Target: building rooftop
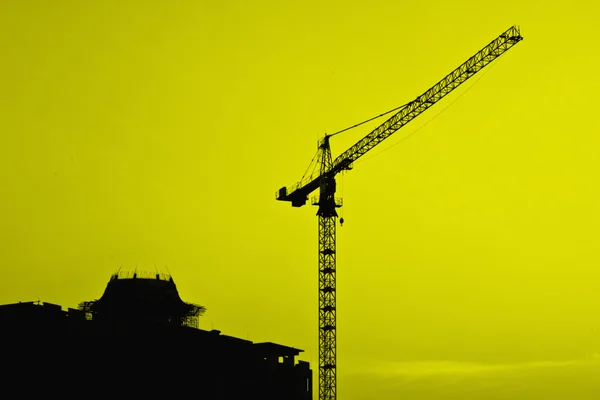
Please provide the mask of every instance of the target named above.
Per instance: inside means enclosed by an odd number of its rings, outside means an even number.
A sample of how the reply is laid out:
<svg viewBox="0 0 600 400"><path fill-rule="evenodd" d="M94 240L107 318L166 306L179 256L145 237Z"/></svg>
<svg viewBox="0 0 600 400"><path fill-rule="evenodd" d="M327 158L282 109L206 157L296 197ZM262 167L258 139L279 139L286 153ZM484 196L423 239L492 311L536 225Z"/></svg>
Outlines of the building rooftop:
<svg viewBox="0 0 600 400"><path fill-rule="evenodd" d="M36 301L31 301L0 305L0 324L4 325L4 331L12 330L16 332L25 331L33 326L38 326L38 322L43 322L47 327L64 327L58 330L65 335L80 335L85 331L80 328L82 324L88 326L88 331L95 331L97 325L111 325L115 320L94 319L87 315L85 310L69 308L64 311L61 306L52 303ZM215 347L226 346L231 352L253 353L262 358L273 360L281 357L293 361L303 350L270 342L255 343L249 340L223 334L218 330L206 330L185 326L175 326L171 324L163 324L159 321L141 320L128 321L132 324L126 331L105 331L105 335L123 335L127 336L142 332L158 331L160 335L176 336L184 341L197 340L203 343L213 343ZM169 330L156 329L162 325Z"/></svg>
<svg viewBox="0 0 600 400"><path fill-rule="evenodd" d="M82 396L81 384L91 386L95 394L102 389L106 393L102 398L117 395L138 398L163 397L171 399L185 398L199 389L204 397L231 400L243 398L270 400L310 400L312 396L312 371L308 362L294 360L302 350L270 342L258 343L222 334L217 330L206 330L143 318L125 319L100 318L84 310L70 308L64 311L59 305L37 301L0 305L0 326L4 341L17 350L5 352L2 363L15 374L15 379L3 379L8 384L22 381L24 371L28 371L30 382L43 389L44 393L63 397ZM118 280L111 280L109 292L118 285ZM15 390L24 390L21 382Z"/></svg>
<svg viewBox="0 0 600 400"><path fill-rule="evenodd" d="M298 349L270 342L263 342L261 343L256 343L253 345L262 352L271 356L280 357L291 357L298 356L303 350Z"/></svg>
<svg viewBox="0 0 600 400"><path fill-rule="evenodd" d="M207 310L203 306L184 302L180 297L173 279L170 275L156 273L152 274L137 272L119 272L112 275L101 298L97 300L82 302L79 308L93 319L102 320L146 320L182 326L198 327L198 318Z"/></svg>

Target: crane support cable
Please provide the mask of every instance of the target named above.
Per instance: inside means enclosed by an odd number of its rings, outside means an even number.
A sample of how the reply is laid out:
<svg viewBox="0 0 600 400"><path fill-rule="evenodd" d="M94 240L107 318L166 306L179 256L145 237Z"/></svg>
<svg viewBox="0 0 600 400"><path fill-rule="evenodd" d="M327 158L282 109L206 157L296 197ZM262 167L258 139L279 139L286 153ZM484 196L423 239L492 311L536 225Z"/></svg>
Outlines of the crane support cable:
<svg viewBox="0 0 600 400"><path fill-rule="evenodd" d="M344 152L333 161L330 168L317 176L301 181L290 187L280 188L276 194L277 200L290 201L294 207L299 207L305 204L309 194L318 188L323 177L332 177L346 169L350 169L353 163L373 148L428 109L486 66L499 57L523 39L517 26L512 26L429 89L405 106L401 107L399 111L375 129Z"/></svg>
<svg viewBox="0 0 600 400"><path fill-rule="evenodd" d="M326 134L325 136L331 137L360 126L391 113L400 109L407 106L409 103L405 104L395 108L383 113L351 126L331 134ZM305 181L305 179L310 170L310 168L313 164L315 160L318 156L321 150L317 151L306 170L304 174L302 175L301 182ZM308 179L312 179L313 175L312 171Z"/></svg>
<svg viewBox="0 0 600 400"><path fill-rule="evenodd" d="M320 151L317 151L313 157L313 158L310 163L303 175L301 181L303 181L308 173L309 173L311 166L313 166L313 164L316 166L315 161L319 155ZM310 176L312 176L313 172L312 171ZM314 169L315 167L313 167L313 171Z"/></svg>
<svg viewBox="0 0 600 400"><path fill-rule="evenodd" d="M371 118L359 123L339 131L332 134L326 135L331 137L349 130L355 128L379 118L405 107L411 103L407 103L403 105L395 108L379 115Z"/></svg>
<svg viewBox="0 0 600 400"><path fill-rule="evenodd" d="M468 92L488 73L493 69L497 62L491 64L490 68L483 72L483 74L478 77L471 86L470 86L464 91L450 102L450 103L422 125L420 126L409 134L403 137L395 143L386 148L378 153L364 159L359 160L354 164L362 163L366 161L374 158L389 150L412 136L424 128L444 112Z"/></svg>
<svg viewBox="0 0 600 400"><path fill-rule="evenodd" d="M445 77L405 107L335 159L329 173L335 174L348 166L399 129L410 122L482 69L517 43L522 40L519 30L515 25L503 33Z"/></svg>

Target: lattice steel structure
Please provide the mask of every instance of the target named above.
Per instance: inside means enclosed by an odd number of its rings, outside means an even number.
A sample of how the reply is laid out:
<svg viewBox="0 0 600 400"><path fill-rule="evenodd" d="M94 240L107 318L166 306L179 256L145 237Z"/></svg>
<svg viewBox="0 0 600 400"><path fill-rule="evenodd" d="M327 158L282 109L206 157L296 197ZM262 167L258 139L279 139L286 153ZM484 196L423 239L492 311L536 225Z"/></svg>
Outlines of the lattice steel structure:
<svg viewBox="0 0 600 400"><path fill-rule="evenodd" d="M315 203L318 207L319 243L319 365L319 392L323 394L324 398L331 399L336 399L336 254L336 222L337 216L336 207L341 206L335 199L336 183L334 177L324 174L331 168L332 159L328 135L322 141L320 145L321 152L320 171L324 177L321 182L320 195Z"/></svg>
<svg viewBox="0 0 600 400"><path fill-rule="evenodd" d="M175 284L171 276L158 274L146 274L137 272L129 274L118 272L111 276L104 293L100 299L91 301L80 302L79 309L85 313L87 319L99 321L106 320L120 320L132 322L139 321L151 321L171 325L198 328L198 319L206 310L204 306L184 302L180 297Z"/></svg>
<svg viewBox="0 0 600 400"><path fill-rule="evenodd" d="M401 107L395 114L332 161L329 139L334 135L327 135L319 142L318 151L319 169L317 174L313 174L289 188L283 186L276 194L276 200L291 202L293 207L300 207L306 204L309 194L319 187L321 195L311 203L318 206L319 238L319 400L336 400L336 393L336 232L337 208L342 206L341 199L335 199L336 187L335 176L342 171L352 169L352 163L421 114L518 43L523 39L517 26L512 26L445 77L414 100Z"/></svg>

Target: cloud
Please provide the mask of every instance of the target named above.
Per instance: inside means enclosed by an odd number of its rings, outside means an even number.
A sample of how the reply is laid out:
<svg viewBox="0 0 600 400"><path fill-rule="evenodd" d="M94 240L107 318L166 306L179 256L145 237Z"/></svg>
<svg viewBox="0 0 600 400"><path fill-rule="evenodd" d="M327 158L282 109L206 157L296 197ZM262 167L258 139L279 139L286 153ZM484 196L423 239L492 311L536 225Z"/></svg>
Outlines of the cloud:
<svg viewBox="0 0 600 400"><path fill-rule="evenodd" d="M363 373L367 373L376 374L381 376L415 378L413 379L441 376L465 376L499 374L507 372L529 371L533 370L562 368L587 365L596 365L600 366L600 357L597 353L587 358L557 361L538 361L519 363L505 363L501 364L468 362L446 361L423 361L401 362L383 362L375 364L363 371Z"/></svg>
<svg viewBox="0 0 600 400"><path fill-rule="evenodd" d="M596 354L582 359L537 361L514 363L490 363L447 361L383 362L371 364L342 377L340 381L342 393L346 386L351 393L350 400L378 398L382 400L401 398L409 398L415 400L478 400L482 399L509 400L542 398L546 400L583 400L600 398L600 357Z"/></svg>

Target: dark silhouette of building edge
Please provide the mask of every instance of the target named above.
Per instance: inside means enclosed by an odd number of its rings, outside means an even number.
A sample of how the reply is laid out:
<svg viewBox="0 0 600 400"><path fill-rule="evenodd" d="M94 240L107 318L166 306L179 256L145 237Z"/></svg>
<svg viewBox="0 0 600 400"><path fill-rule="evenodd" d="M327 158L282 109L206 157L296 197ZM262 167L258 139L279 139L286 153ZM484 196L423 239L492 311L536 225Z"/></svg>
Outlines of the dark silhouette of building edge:
<svg viewBox="0 0 600 400"><path fill-rule="evenodd" d="M258 343L222 334L217 330L199 329L199 318L207 310L204 306L183 302L171 276L161 274L117 273L111 277L100 299L80 303L79 307L64 310L58 305L46 302L22 302L0 306L0 337L3 349L0 354L0 362L3 367L2 386L7 392L12 385L25 399L39 391L46 396L55 395L68 398L91 398L109 396L120 398L165 397L172 399L192 396L208 399L312 400L312 373L309 363L295 359L303 350L270 342Z"/></svg>
<svg viewBox="0 0 600 400"><path fill-rule="evenodd" d="M207 310L202 306L183 302L179 295L177 288L171 276L157 273L153 276L139 272L130 273L116 272L110 279L102 296L99 300L80 302L79 309L85 313L88 319L100 321L151 321L176 326L184 326L198 328L198 318Z"/></svg>

